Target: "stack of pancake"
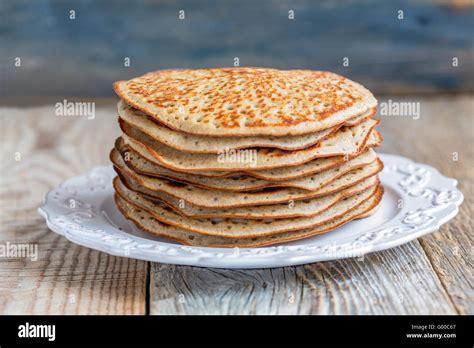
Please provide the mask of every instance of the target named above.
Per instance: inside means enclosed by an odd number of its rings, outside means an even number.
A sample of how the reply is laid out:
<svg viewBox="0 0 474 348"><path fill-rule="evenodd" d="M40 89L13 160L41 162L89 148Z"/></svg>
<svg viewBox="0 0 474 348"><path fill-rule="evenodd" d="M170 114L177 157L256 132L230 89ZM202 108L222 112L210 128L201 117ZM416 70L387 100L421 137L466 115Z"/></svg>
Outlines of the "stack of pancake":
<svg viewBox="0 0 474 348"><path fill-rule="evenodd" d="M225 69L167 70L152 72L131 80L115 82L114 89L121 99L118 104L119 123L123 134L116 142L110 156L118 176L114 179L115 201L123 215L144 231L187 245L215 247L256 247L305 238L330 231L352 220L369 216L380 203L384 191L377 176L384 166L373 149L381 144L381 134L373 128L379 123L374 118L377 102L368 90L353 81L329 72L301 70L283 70L256 68L229 68Z"/></svg>

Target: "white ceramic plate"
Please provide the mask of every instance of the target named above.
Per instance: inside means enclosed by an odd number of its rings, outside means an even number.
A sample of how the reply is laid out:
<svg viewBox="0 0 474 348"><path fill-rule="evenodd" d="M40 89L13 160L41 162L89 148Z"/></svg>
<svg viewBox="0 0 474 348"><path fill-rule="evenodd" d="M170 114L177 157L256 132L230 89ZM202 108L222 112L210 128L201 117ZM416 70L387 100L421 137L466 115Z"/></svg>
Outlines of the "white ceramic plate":
<svg viewBox="0 0 474 348"><path fill-rule="evenodd" d="M385 195L377 211L371 217L351 222L329 233L305 239L272 246L256 248L212 248L183 246L143 232L122 217L115 205L113 198L112 178L115 174L111 166L97 167L79 176L71 178L47 194L43 205L39 208L39 212L45 219L50 229L64 236L74 243L114 255L164 263L223 268L259 268L288 266L349 257L359 257L367 253L396 247L437 229L457 214L459 205L463 202L463 195L456 187L458 181L442 176L434 167L415 163L408 159L396 155L379 154L386 167L379 176L385 188Z"/></svg>

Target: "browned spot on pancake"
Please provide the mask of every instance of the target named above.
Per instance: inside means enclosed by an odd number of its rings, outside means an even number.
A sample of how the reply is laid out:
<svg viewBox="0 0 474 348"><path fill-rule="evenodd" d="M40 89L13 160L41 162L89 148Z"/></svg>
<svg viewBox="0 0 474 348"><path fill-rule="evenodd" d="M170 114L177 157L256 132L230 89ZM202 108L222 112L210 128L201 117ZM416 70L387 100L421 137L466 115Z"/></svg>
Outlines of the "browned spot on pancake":
<svg viewBox="0 0 474 348"><path fill-rule="evenodd" d="M204 124L212 123L218 128L238 128L243 126L241 122L245 119L245 128L263 128L280 126L287 127L307 122L321 121L340 111L348 109L364 98L358 94L346 78L329 72L304 70L283 70L256 68L223 68L225 69L169 70L153 72L128 81L127 86L130 92L155 107L165 109L169 115L177 115L180 119L184 114L201 116Z"/></svg>
<svg viewBox="0 0 474 348"><path fill-rule="evenodd" d="M169 186L174 187L185 187L189 185L187 184L176 181L163 179Z"/></svg>

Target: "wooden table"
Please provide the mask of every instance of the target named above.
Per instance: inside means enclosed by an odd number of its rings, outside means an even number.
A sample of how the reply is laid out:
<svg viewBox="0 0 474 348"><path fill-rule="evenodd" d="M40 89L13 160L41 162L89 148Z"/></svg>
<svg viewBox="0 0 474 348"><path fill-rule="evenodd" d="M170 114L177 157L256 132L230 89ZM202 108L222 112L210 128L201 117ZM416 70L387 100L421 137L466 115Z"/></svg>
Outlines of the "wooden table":
<svg viewBox="0 0 474 348"><path fill-rule="evenodd" d="M40 257L36 262L25 259L0 259L0 314L474 314L472 265L473 227L472 216L473 202L474 124L473 120L474 98L468 95L431 97L412 97L411 100L421 102L421 118L417 120L405 117L382 117L381 130L384 136L384 143L380 151L404 155L439 168L443 174L456 178L466 198L458 216L435 233L394 249L370 254L361 261L350 259L283 268L255 270L228 270L166 265L116 257L75 245L48 229L36 210L46 192L70 176L76 175L96 165L108 163L108 152L118 134L113 100L97 101L95 119L54 116L54 101L42 101L43 106L2 107L0 111L1 122L0 243L37 243ZM458 161L453 161L453 153L457 153Z"/></svg>

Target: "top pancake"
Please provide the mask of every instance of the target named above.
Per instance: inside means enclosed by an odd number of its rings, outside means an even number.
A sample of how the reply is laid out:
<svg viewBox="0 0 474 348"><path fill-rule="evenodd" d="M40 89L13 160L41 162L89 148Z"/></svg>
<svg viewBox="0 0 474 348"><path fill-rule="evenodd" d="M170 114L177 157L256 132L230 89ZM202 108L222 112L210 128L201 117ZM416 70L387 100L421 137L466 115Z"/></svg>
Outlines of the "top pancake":
<svg viewBox="0 0 474 348"><path fill-rule="evenodd" d="M330 136L343 126L352 126L357 125L375 114L376 110L375 108L370 109L365 113L350 119L336 126L317 132L303 135L280 137L267 136L239 137L216 137L196 135L176 131L157 122L149 119L150 117L128 105L123 100L119 100L117 107L119 118L119 123L122 123L122 128L127 127L134 127L158 141L178 150L194 153L218 153L223 150L231 150L255 147L267 147L290 151L303 149L314 145Z"/></svg>
<svg viewBox="0 0 474 348"><path fill-rule="evenodd" d="M282 70L259 68L222 68L224 69L171 70L155 71L127 81L118 81L114 83L115 92L129 104L149 115L170 128L190 134L217 136L283 136L309 134L336 126L375 107L377 103L372 94L361 85L339 75L330 72L303 70Z"/></svg>

